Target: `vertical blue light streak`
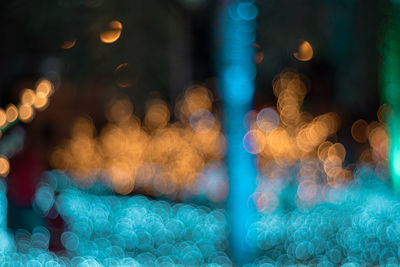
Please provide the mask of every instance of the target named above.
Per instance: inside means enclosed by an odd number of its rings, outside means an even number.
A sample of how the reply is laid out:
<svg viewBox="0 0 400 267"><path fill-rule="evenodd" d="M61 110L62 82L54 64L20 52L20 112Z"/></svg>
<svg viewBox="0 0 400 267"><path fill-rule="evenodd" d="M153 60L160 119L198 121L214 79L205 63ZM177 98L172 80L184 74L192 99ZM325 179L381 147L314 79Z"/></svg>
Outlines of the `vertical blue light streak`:
<svg viewBox="0 0 400 267"><path fill-rule="evenodd" d="M222 15L223 44L219 60L220 80L220 85L225 113L225 128L228 144L227 155L228 173L230 181L230 187L228 199L228 209L230 216L232 229L231 233L230 248L231 257L237 265L241 265L251 260L252 254L251 248L245 241L251 219L255 209L250 197L254 193L257 173L255 166L255 158L243 148L243 138L246 133L243 122L246 113L251 109L254 92L254 81L256 74L256 70L254 62L255 49L252 45L255 40L256 17L258 12L252 1L234 0L227 3Z"/></svg>
<svg viewBox="0 0 400 267"><path fill-rule="evenodd" d="M400 121L399 117L400 113L400 44L400 35L399 31L400 27L400 18L399 14L400 8L400 1L396 0L392 0L390 7L386 12L388 17L386 22L383 39L383 45L381 49L382 57L382 62L381 79L383 100L392 107L392 115L388 117L388 130L390 138L389 159L389 167L391 171L391 177L393 186L396 191L400 193Z"/></svg>
<svg viewBox="0 0 400 267"><path fill-rule="evenodd" d="M0 253L3 253L9 250L11 246L11 239L7 231L7 207L6 188L6 184L2 179L0 182Z"/></svg>

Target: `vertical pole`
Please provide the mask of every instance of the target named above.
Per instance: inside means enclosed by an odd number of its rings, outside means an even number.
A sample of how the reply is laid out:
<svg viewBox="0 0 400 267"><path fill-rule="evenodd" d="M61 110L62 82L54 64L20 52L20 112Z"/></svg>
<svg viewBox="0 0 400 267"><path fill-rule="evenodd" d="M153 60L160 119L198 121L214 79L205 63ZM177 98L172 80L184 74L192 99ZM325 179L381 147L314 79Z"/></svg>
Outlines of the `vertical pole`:
<svg viewBox="0 0 400 267"><path fill-rule="evenodd" d="M389 166L391 173L392 183L395 190L400 190L400 109L400 0L391 0L391 5L387 10L388 14L386 27L384 31L382 51L382 77L381 77L383 93L383 100L391 105L392 111L388 120L388 128L390 140L389 157Z"/></svg>
<svg viewBox="0 0 400 267"><path fill-rule="evenodd" d="M255 49L252 45L256 37L256 17L258 12L252 0L232 0L223 3L221 20L222 42L219 59L219 82L225 113L225 130L227 138L227 161L229 180L228 210L231 221L230 251L233 261L239 266L251 261L253 253L250 247L245 241L249 223L255 210L250 198L255 190L257 173L253 156L244 150L243 139L246 132L243 122L245 115L252 107L254 91L254 81L256 74L256 70L254 62Z"/></svg>

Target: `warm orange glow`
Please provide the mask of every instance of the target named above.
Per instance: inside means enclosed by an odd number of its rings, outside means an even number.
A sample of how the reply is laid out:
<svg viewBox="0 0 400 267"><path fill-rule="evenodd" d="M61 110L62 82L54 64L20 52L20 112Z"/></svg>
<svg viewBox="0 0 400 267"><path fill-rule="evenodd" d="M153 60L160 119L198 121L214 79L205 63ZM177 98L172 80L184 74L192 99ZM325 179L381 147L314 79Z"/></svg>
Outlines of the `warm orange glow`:
<svg viewBox="0 0 400 267"><path fill-rule="evenodd" d="M5 177L8 175L10 168L9 162L7 158L4 156L0 156L0 176Z"/></svg>
<svg viewBox="0 0 400 267"><path fill-rule="evenodd" d="M322 161L324 161L328 156L328 151L330 147L331 145L332 147L332 142L328 141L321 143L318 148L318 158Z"/></svg>
<svg viewBox="0 0 400 267"><path fill-rule="evenodd" d="M2 109L0 109L0 127L4 127L7 123L7 117L6 112Z"/></svg>
<svg viewBox="0 0 400 267"><path fill-rule="evenodd" d="M43 79L39 81L36 87L36 95L40 95L40 97L47 97L52 96L50 95L54 92L54 88L53 83L46 79Z"/></svg>
<svg viewBox="0 0 400 267"><path fill-rule="evenodd" d="M29 122L33 119L34 113L34 111L31 105L24 104L19 107L19 116L21 120L21 121L25 122Z"/></svg>
<svg viewBox="0 0 400 267"><path fill-rule="evenodd" d="M128 66L128 63L123 63L119 65L115 68L115 71L118 71Z"/></svg>
<svg viewBox="0 0 400 267"><path fill-rule="evenodd" d="M112 43L118 40L121 34L122 30L122 26L121 22L117 21L112 21L108 24L109 28L109 29L104 31L101 33L100 34L100 40L104 43Z"/></svg>
<svg viewBox="0 0 400 267"><path fill-rule="evenodd" d="M261 152L255 151L260 155L259 162L261 164L260 168L272 161L282 166L293 164L298 160L317 156L323 161L328 155L328 148L333 144L325 142L329 137L337 132L339 128L339 116L335 113L328 113L320 115L314 118L310 113L300 111L305 96L308 90L304 81L304 77L297 73L292 71L285 71L276 76L273 81L273 87L274 93L277 98L277 104L276 108L278 116L278 120L271 120L273 112L268 112L265 117L259 113L255 122L254 115L249 114L245 119L246 126L249 127L249 131L262 128L269 129L270 122L273 121L273 126L279 124L276 129L271 132L265 131L265 136L260 136L261 140L257 140L261 144L265 144Z"/></svg>
<svg viewBox="0 0 400 267"><path fill-rule="evenodd" d="M255 47L257 51L255 55L254 56L254 60L255 64L258 64L262 62L264 58L264 54L261 50L261 48L259 44L253 43L253 47Z"/></svg>
<svg viewBox="0 0 400 267"><path fill-rule="evenodd" d="M23 89L21 96L21 100L22 104L31 105L33 105L35 101L35 92L33 90L29 89L25 89L24 91Z"/></svg>
<svg viewBox="0 0 400 267"><path fill-rule="evenodd" d="M18 109L14 106L16 105L10 104L9 104L6 109L6 117L8 122L11 123L15 121L18 117Z"/></svg>
<svg viewBox="0 0 400 267"><path fill-rule="evenodd" d="M369 130L369 126L367 122L364 120L357 120L357 121L353 123L351 130L351 134L354 140L360 143L363 143L367 141L368 137Z"/></svg>
<svg viewBox="0 0 400 267"><path fill-rule="evenodd" d="M155 99L150 102L144 121L145 125L150 128L148 129L153 129L165 127L167 124L170 118L170 114L169 109L165 102L159 99Z"/></svg>
<svg viewBox="0 0 400 267"><path fill-rule="evenodd" d="M313 55L313 49L309 42L303 40L299 47L297 52L294 53L293 56L300 61L308 61L312 59Z"/></svg>
<svg viewBox="0 0 400 267"><path fill-rule="evenodd" d="M342 162L345 159L346 153L345 147L340 143L336 143L329 147L328 152L328 157L338 157Z"/></svg>
<svg viewBox="0 0 400 267"><path fill-rule="evenodd" d="M215 119L213 114L207 110L201 109L199 109L192 113L190 119L190 124L192 128L195 132L201 133L205 133L209 131L213 128L215 123Z"/></svg>
<svg viewBox="0 0 400 267"><path fill-rule="evenodd" d="M94 182L93 178L96 174L101 173L105 183L109 185L119 194L128 194L137 187L151 194L169 194L173 195L185 190L194 194L202 193L195 190L200 175L208 162L219 162L223 158L225 150L225 141L220 124L215 116L211 113L212 107L211 95L205 87L195 86L188 89L176 110L181 116L179 121L170 123L170 111L165 102L160 99L153 99L148 103L143 125L133 113L133 107L128 98L114 100L106 107L106 116L109 122L98 134L90 118L81 118L76 121L72 130L72 137L53 151L51 158L51 164L56 168L67 169L75 173L79 183L88 184ZM218 181L207 183L207 197L215 202L224 200L228 191L228 185L222 177ZM199 117L196 120L192 118L193 114Z"/></svg>
<svg viewBox="0 0 400 267"><path fill-rule="evenodd" d="M42 110L46 108L48 104L48 99L44 92L37 92L36 96L35 97L34 107L39 110Z"/></svg>
<svg viewBox="0 0 400 267"><path fill-rule="evenodd" d="M375 123L371 123L369 126L370 130L368 138L372 151L372 156L374 160L377 164L384 165L386 164L388 156L388 147L389 139L385 129L384 126L378 123L374 124Z"/></svg>
<svg viewBox="0 0 400 267"><path fill-rule="evenodd" d="M131 116L133 112L133 106L129 99L125 98L121 99L119 99L112 101L110 105L107 108L105 114L107 118L109 121L118 122L124 122L128 121Z"/></svg>
<svg viewBox="0 0 400 267"><path fill-rule="evenodd" d="M76 39L71 39L73 40L68 40L64 42L61 46L63 49L70 49L74 47L76 43Z"/></svg>
<svg viewBox="0 0 400 267"><path fill-rule="evenodd" d="M203 86L199 85L193 85L186 90L182 99L179 100L175 108L175 112L178 117L182 120L189 120L193 112L200 109L203 109L211 111L212 105L212 99L211 94L207 88Z"/></svg>

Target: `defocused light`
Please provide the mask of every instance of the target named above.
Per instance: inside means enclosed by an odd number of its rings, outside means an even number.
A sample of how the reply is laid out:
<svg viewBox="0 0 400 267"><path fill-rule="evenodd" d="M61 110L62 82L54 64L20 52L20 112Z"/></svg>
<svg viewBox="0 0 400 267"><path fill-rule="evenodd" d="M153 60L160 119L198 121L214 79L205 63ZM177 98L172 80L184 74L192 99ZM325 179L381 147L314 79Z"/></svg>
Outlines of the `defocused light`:
<svg viewBox="0 0 400 267"><path fill-rule="evenodd" d="M279 116L275 110L271 108L263 108L258 114L256 120L258 127L263 131L267 133L272 131L276 129L279 125L280 119L279 121Z"/></svg>
<svg viewBox="0 0 400 267"><path fill-rule="evenodd" d="M104 43L112 43L118 40L121 34L122 30L122 26L121 22L117 21L112 21L108 23L109 29L100 33L100 40Z"/></svg>
<svg viewBox="0 0 400 267"><path fill-rule="evenodd" d="M305 180L299 184L298 188L297 193L300 199L304 201L310 201L316 196L317 190L317 186L315 182L311 180Z"/></svg>
<svg viewBox="0 0 400 267"><path fill-rule="evenodd" d="M133 111L133 106L129 99L123 98L125 99L118 99L113 101L107 108L105 112L106 116L109 121L118 122L126 122L130 117Z"/></svg>
<svg viewBox="0 0 400 267"><path fill-rule="evenodd" d="M329 147L328 152L328 157L337 157L341 159L343 161L345 159L346 153L345 147L340 143L336 143Z"/></svg>
<svg viewBox="0 0 400 267"><path fill-rule="evenodd" d="M194 85L185 90L184 97L182 105L180 108L179 115L182 119L189 118L195 111L200 109L211 110L212 106L212 99L211 94L208 89L203 86L199 85Z"/></svg>
<svg viewBox="0 0 400 267"><path fill-rule="evenodd" d="M36 109L41 110L45 109L47 107L48 103L48 99L46 95L42 92L37 92L35 99L34 106Z"/></svg>
<svg viewBox="0 0 400 267"><path fill-rule="evenodd" d="M41 95L38 97L47 97L51 96L51 95L54 91L54 87L53 83L46 79L43 79L39 81L36 87L36 95Z"/></svg>
<svg viewBox="0 0 400 267"><path fill-rule="evenodd" d="M392 113L393 111L389 104L382 104L379 108L377 112L377 116L379 121L382 123L387 122L390 117L390 116L394 115Z"/></svg>
<svg viewBox="0 0 400 267"><path fill-rule="evenodd" d="M7 123L7 116L5 111L4 110L0 108L0 127L4 127Z"/></svg>
<svg viewBox="0 0 400 267"><path fill-rule="evenodd" d="M255 128L256 123L256 119L258 114L255 110L251 110L247 112L243 120L243 124L245 129L248 130Z"/></svg>
<svg viewBox="0 0 400 267"><path fill-rule="evenodd" d="M63 49L70 49L74 47L76 43L76 39L71 39L73 40L68 40L64 42L61 46Z"/></svg>
<svg viewBox="0 0 400 267"><path fill-rule="evenodd" d="M211 94L204 86L190 87L178 109L180 113L179 120L175 122L170 122L170 113L167 105L162 99L153 99L149 102L144 119L144 125L133 113L133 106L128 98L113 100L107 106L105 114L109 122L97 136L95 127L91 118L78 118L72 128L72 138L55 149L51 156L51 163L53 167L70 171L75 174L78 181L85 185L90 185L99 178L95 175L101 174L102 180L119 194L128 194L137 187L152 195L158 194L174 196L182 192L199 192L194 187L199 183L198 178L207 162L219 162L225 154L225 141L220 124L208 109L212 110ZM208 187L212 192L201 192L212 200L225 200L227 188L226 180ZM193 117L189 120L190 113Z"/></svg>
<svg viewBox="0 0 400 267"><path fill-rule="evenodd" d="M258 13L258 11L254 4L250 3L242 2L244 3L239 3L237 7L237 13L241 19L246 20L251 20L255 19Z"/></svg>
<svg viewBox="0 0 400 267"><path fill-rule="evenodd" d="M123 64L119 64L114 71L116 76L116 84L120 87L124 88L128 87L132 85L132 80L131 82L132 76L131 78L132 74L129 71L129 64L127 63L121 63Z"/></svg>
<svg viewBox="0 0 400 267"><path fill-rule="evenodd" d="M252 154L257 154L261 152L263 150L265 142L262 134L257 130L252 130L248 132L247 132L243 139L243 145L247 152L251 153Z"/></svg>
<svg viewBox="0 0 400 267"><path fill-rule="evenodd" d="M324 161L328 156L328 152L329 148L333 145L332 142L328 141L324 141L326 142L321 143L318 148L318 159L319 157L320 161Z"/></svg>
<svg viewBox="0 0 400 267"><path fill-rule="evenodd" d="M149 129L153 130L153 129L165 127L170 119L170 112L168 107L165 102L159 99L154 99L147 105L149 105L148 110L147 108L146 115L144 121L146 126L150 128Z"/></svg>
<svg viewBox="0 0 400 267"><path fill-rule="evenodd" d="M313 55L313 49L309 42L303 40L298 48L298 51L293 54L294 57L300 61L308 61L312 59Z"/></svg>
<svg viewBox="0 0 400 267"><path fill-rule="evenodd" d="M365 120L358 120L354 122L351 128L351 134L355 141L362 143L366 142L368 138L369 129L368 124Z"/></svg>
<svg viewBox="0 0 400 267"><path fill-rule="evenodd" d="M35 101L35 92L33 90L29 89L24 89L21 96L21 100L22 104L31 105L33 105Z"/></svg>
<svg viewBox="0 0 400 267"><path fill-rule="evenodd" d="M6 109L6 110L5 114L6 112L7 121L10 123L14 122L18 117L18 109L14 106L16 105L10 104L9 104Z"/></svg>
<svg viewBox="0 0 400 267"><path fill-rule="evenodd" d="M261 50L261 48L259 44L253 43L253 47L255 47L257 51L255 55L254 56L254 60L255 64L259 64L263 61L264 57L264 53Z"/></svg>
<svg viewBox="0 0 400 267"><path fill-rule="evenodd" d="M31 105L25 104L24 104L19 107L19 116L22 122L28 122L32 120L33 119L34 111Z"/></svg>
<svg viewBox="0 0 400 267"><path fill-rule="evenodd" d="M190 118L190 124L193 130L200 133L204 133L210 131L214 126L214 124L215 120L213 115L210 111L203 109L199 109L192 113L192 114Z"/></svg>
<svg viewBox="0 0 400 267"><path fill-rule="evenodd" d="M0 176L5 177L8 175L10 168L9 162L7 158L4 156L0 156Z"/></svg>

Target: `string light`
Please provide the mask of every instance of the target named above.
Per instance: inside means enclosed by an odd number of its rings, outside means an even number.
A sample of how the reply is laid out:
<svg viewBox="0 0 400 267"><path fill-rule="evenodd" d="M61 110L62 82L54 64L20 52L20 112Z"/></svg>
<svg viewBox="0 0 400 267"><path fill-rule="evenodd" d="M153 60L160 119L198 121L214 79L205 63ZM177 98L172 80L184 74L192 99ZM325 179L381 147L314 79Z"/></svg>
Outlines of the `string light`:
<svg viewBox="0 0 400 267"><path fill-rule="evenodd" d="M46 108L49 103L49 97L53 94L54 90L54 86L52 82L46 79L40 79L36 85L35 91L31 89L24 89L21 93L20 102L17 107L13 103L8 104L5 110L0 108L0 138L2 137L4 132L11 126L20 121L27 123L33 120L35 113L35 109L42 110ZM0 155L0 176L5 177L9 174L10 165L8 159L4 155Z"/></svg>

